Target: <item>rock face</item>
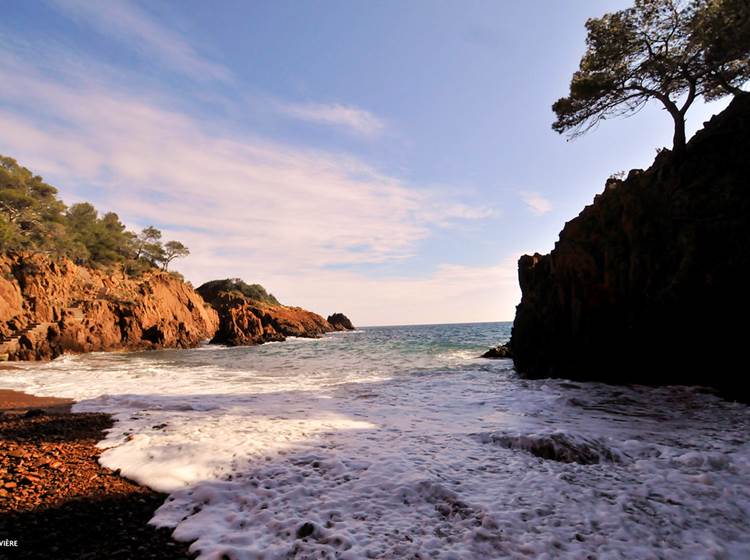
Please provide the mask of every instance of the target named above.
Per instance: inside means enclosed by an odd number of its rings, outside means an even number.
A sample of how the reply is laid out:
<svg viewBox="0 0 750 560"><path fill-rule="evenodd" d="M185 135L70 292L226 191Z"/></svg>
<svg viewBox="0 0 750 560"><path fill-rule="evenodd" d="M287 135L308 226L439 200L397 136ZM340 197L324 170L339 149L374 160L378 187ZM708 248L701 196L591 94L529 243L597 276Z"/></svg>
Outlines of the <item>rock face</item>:
<svg viewBox="0 0 750 560"><path fill-rule="evenodd" d="M218 316L189 285L167 273L154 271L135 279L118 272L108 273L79 266L66 259L55 259L39 254L22 253L0 256L0 357L12 360L50 359L67 352L78 352L175 347L183 348L195 346L202 340L212 337L218 325Z"/></svg>
<svg viewBox="0 0 750 560"><path fill-rule="evenodd" d="M689 142L684 160L676 161L668 151L661 153L648 171L632 170L625 181L610 179L603 193L576 218L566 224L553 251L547 255L524 255L519 261L519 279L523 295L514 322L511 344L517 371L532 377L556 376L600 381L713 385L726 390L736 390L738 398L749 397L738 364L744 363L750 295L747 282L750 265L750 94L736 97L726 110L714 118Z"/></svg>
<svg viewBox="0 0 750 560"><path fill-rule="evenodd" d="M213 289L215 281L203 285L197 289L217 311L219 318L219 327L211 342L233 346L260 344L266 342L283 340L288 336L315 338L335 329L321 316L298 307L290 307L253 299L236 290L218 291ZM211 289L206 288L209 284Z"/></svg>
<svg viewBox="0 0 750 560"><path fill-rule="evenodd" d="M354 326L347 316L342 313L335 313L327 317L327 321L331 326L334 330L338 331L355 330Z"/></svg>

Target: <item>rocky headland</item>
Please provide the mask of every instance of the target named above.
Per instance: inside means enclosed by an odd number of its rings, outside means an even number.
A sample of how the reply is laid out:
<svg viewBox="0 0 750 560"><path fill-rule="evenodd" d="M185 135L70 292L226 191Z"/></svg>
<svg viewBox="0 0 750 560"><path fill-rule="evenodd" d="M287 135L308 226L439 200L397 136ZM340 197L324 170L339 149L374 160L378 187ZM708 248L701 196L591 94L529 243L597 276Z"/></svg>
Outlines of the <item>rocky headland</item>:
<svg viewBox="0 0 750 560"><path fill-rule="evenodd" d="M344 314L332 314L333 322L305 309L282 305L259 285L248 285L238 279L207 282L196 291L176 275L153 268L134 278L117 269L107 271L75 264L69 259L28 252L0 255L0 360L41 360L52 359L65 353L193 347L206 340L227 345L251 345L283 340L287 337L318 337L329 332L354 329Z"/></svg>
<svg viewBox="0 0 750 560"><path fill-rule="evenodd" d="M280 304L273 295L268 293L259 285L249 285L238 279L227 279L208 282L197 289L198 293L218 312L219 325L211 342L230 346L260 344L264 342L285 340L288 336L311 338L319 337L326 333L346 329L345 322L351 327L351 322L341 314L337 314L344 319L334 317L334 324L317 314L299 307L291 307Z"/></svg>
<svg viewBox="0 0 750 560"><path fill-rule="evenodd" d="M97 351L192 347L213 336L218 324L218 315L189 285L172 274L153 269L134 279L121 271L105 271L77 265L67 258L54 258L38 253L11 253L0 257L0 357L12 360L28 360L51 359L67 352L76 353Z"/></svg>
<svg viewBox="0 0 750 560"><path fill-rule="evenodd" d="M681 159L664 150L648 170L632 170L624 180L611 178L592 204L565 225L551 254L524 255L519 261L519 279L523 295L514 322L511 343L516 370L530 377L552 376L609 382L711 385L731 392L735 398L749 398L740 364L744 362L750 295L746 283L750 258L750 95L741 94L720 114L712 118L689 142Z"/></svg>

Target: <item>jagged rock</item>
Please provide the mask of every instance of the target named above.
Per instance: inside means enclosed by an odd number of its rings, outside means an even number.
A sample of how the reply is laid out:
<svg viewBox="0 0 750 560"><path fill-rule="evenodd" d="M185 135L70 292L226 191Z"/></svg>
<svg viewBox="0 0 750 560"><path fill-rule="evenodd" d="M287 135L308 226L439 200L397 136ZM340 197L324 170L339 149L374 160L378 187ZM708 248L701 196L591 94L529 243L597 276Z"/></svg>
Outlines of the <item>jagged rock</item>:
<svg viewBox="0 0 750 560"><path fill-rule="evenodd" d="M495 347L491 348L480 357L485 358L496 359L505 358L512 358L512 354L509 345L505 344L502 344Z"/></svg>
<svg viewBox="0 0 750 560"><path fill-rule="evenodd" d="M219 326L211 342L231 346L260 344L266 342L283 340L288 336L315 338L333 330L330 324L321 316L298 307L290 307L253 299L238 290L215 290L216 282L208 282L197 289L218 312Z"/></svg>
<svg viewBox="0 0 750 560"><path fill-rule="evenodd" d="M10 360L29 360L50 359L68 352L74 353L113 350L195 346L202 340L212 337L218 325L218 316L188 284L165 272L151 271L138 278L132 278L119 271L111 273L79 266L66 259L55 259L45 255L29 253L14 253L0 256L0 333L4 340L0 345Z"/></svg>
<svg viewBox="0 0 750 560"><path fill-rule="evenodd" d="M339 331L351 330L355 330L354 326L347 316L342 313L335 313L327 317L328 322L334 330Z"/></svg>
<svg viewBox="0 0 750 560"><path fill-rule="evenodd" d="M650 169L631 173L624 181L615 181L574 219L566 224L553 251L547 255L523 256L519 261L519 279L523 296L515 317L511 342L516 370L531 377L553 376L613 382L674 383L710 385L732 391L732 397L748 399L746 376L736 368L745 361L747 330L741 326L750 311L750 293L747 286L750 255L750 95L741 95L692 138L682 159L677 161L667 150L661 152ZM695 352L699 340L701 351Z"/></svg>

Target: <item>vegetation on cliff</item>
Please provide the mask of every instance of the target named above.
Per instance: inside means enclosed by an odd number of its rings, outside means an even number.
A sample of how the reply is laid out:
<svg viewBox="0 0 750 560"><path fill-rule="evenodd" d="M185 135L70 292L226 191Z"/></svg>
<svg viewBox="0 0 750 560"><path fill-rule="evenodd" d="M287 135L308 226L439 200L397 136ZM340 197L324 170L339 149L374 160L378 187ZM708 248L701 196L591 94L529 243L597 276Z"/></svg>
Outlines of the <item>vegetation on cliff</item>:
<svg viewBox="0 0 750 560"><path fill-rule="evenodd" d="M93 205L85 202L73 204L69 208L57 197L58 190L8 156L0 156L0 254L12 251L30 251L68 258L79 264L96 267L110 267L120 264L129 274L139 274L151 268L160 267L165 270L174 259L190 254L186 246L176 240L162 244L160 231L152 226L146 228L139 234L127 230L116 213L110 212L100 215Z"/></svg>
<svg viewBox="0 0 750 560"><path fill-rule="evenodd" d="M258 284L248 284L238 277L231 279L226 279L209 281L201 285L197 290L207 302L215 299L218 294L222 292L235 293L252 300L273 305L282 305L272 294L268 293L262 285Z"/></svg>
<svg viewBox="0 0 750 560"><path fill-rule="evenodd" d="M633 115L651 100L658 100L674 120L673 152L680 155L685 147L685 114L700 95L710 100L741 92L741 88L750 78L750 3L745 0L636 0L633 7L587 20L587 49L571 82L569 95L554 102L553 109L557 117L552 128L561 133L571 131L573 136L587 131L609 117Z"/></svg>

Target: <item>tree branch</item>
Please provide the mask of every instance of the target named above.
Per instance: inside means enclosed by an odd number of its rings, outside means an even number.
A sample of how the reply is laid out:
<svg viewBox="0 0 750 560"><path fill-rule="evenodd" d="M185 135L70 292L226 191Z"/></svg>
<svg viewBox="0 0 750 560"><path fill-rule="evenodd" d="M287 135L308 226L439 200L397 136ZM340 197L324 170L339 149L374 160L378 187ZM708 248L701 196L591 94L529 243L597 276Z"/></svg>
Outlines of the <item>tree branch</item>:
<svg viewBox="0 0 750 560"><path fill-rule="evenodd" d="M679 110L680 115L684 118L687 111L694 101L696 97L696 81L692 78L688 80L689 82L689 86L688 95L684 104Z"/></svg>

